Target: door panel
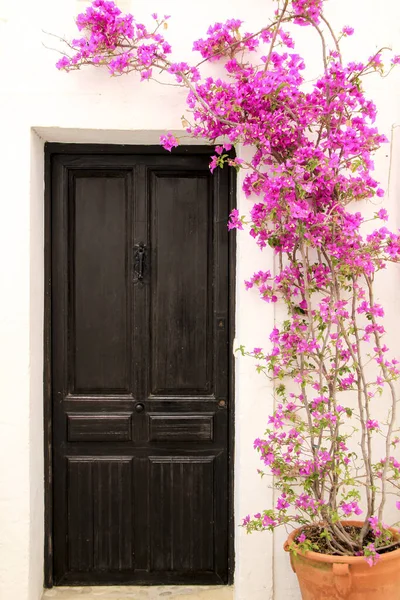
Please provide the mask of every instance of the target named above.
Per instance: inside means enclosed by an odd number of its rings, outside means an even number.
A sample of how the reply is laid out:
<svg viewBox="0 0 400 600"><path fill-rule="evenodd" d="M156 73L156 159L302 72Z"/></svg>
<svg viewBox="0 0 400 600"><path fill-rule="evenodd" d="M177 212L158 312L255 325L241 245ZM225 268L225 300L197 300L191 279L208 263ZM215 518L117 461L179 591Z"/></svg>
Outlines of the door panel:
<svg viewBox="0 0 400 600"><path fill-rule="evenodd" d="M97 175L92 177L84 176L73 177L70 230L71 239L70 248L70 263L74 268L70 276L73 298L70 329L74 342L71 348L73 354L71 380L71 393L100 393L104 391L127 392L131 390L130 379L130 357L131 351L128 266L130 237L129 230L127 184L126 177L117 176L111 177Z"/></svg>
<svg viewBox="0 0 400 600"><path fill-rule="evenodd" d="M132 519L134 508L132 501L132 458L112 457L88 457L84 458L68 458L68 565L71 570L100 571L124 571L134 568L134 541Z"/></svg>
<svg viewBox="0 0 400 600"><path fill-rule="evenodd" d="M156 155L53 155L52 160L52 361L53 403L53 563L55 584L170 583L226 583L228 574L229 498L228 487L229 285L227 216L229 211L228 172L210 175L208 155L167 155L160 150Z"/></svg>
<svg viewBox="0 0 400 600"><path fill-rule="evenodd" d="M149 434L148 441L157 442L180 442L213 441L213 434L214 414L195 415L189 414L176 414L172 415L167 413L148 413L149 423Z"/></svg>
<svg viewBox="0 0 400 600"><path fill-rule="evenodd" d="M124 413L120 412L115 414L108 413L104 414L100 413L89 413L75 414L67 413L67 425L68 429L67 438L67 442L78 442L83 441L87 442L114 441L132 441L132 412Z"/></svg>
<svg viewBox="0 0 400 600"><path fill-rule="evenodd" d="M150 512L158 515L164 527L151 527L150 569L154 571L179 571L187 573L202 571L212 571L214 566L214 506L211 500L214 496L214 456L199 457L193 456L185 457L168 456L164 457L150 457Z"/></svg>
<svg viewBox="0 0 400 600"><path fill-rule="evenodd" d="M168 173L151 172L150 192L152 266L151 285L151 371L150 394L155 395L168 395L179 396L190 392L208 394L211 390L213 340L210 330L212 318L212 222L212 195L209 190L210 177L203 173Z"/></svg>

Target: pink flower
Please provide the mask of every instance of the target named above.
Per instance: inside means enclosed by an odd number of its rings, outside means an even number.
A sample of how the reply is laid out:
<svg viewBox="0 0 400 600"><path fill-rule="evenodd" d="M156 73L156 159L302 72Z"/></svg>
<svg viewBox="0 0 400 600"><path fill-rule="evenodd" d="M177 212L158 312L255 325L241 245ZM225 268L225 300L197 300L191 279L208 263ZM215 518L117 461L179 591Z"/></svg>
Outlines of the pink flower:
<svg viewBox="0 0 400 600"><path fill-rule="evenodd" d="M70 65L70 60L68 57L64 56L56 63L56 68L60 70L65 68Z"/></svg>
<svg viewBox="0 0 400 600"><path fill-rule="evenodd" d="M277 522L273 519L267 515L266 514L263 518L262 525L265 527L275 527L277 524Z"/></svg>
<svg viewBox="0 0 400 600"><path fill-rule="evenodd" d="M241 230L243 229L243 225L241 220L239 216L239 212L237 209L233 209L230 214L229 216L228 229L231 230L236 228L237 229ZM246 284L247 289L248 289L253 286L252 285L248 285Z"/></svg>
<svg viewBox="0 0 400 600"><path fill-rule="evenodd" d="M172 149L173 148L178 146L179 145L178 141L175 136L171 133L170 132L165 135L160 136L160 142L161 144L166 150L171 151Z"/></svg>
<svg viewBox="0 0 400 600"><path fill-rule="evenodd" d="M378 561L380 559L380 555L377 552L375 547L373 543L369 543L364 549L364 553L366 558L366 560L370 567L374 566Z"/></svg>
<svg viewBox="0 0 400 600"><path fill-rule="evenodd" d="M345 516L347 517L353 514L354 513L355 515L359 515L363 512L356 501L353 501L349 503L342 503L340 506Z"/></svg>
<svg viewBox="0 0 400 600"><path fill-rule="evenodd" d="M284 510L290 506L290 503L286 500L286 496L285 494L281 494L283 495L279 497L277 501L276 509L279 510Z"/></svg>
<svg viewBox="0 0 400 600"><path fill-rule="evenodd" d="M152 75L152 69L147 69L149 70L143 70L141 73L141 81L150 79Z"/></svg>
<svg viewBox="0 0 400 600"><path fill-rule="evenodd" d="M375 536L378 537L382 536L384 532L388 527L387 525L378 521L378 517L375 516L368 519L369 522L372 530L373 531Z"/></svg>
<svg viewBox="0 0 400 600"><path fill-rule="evenodd" d="M300 544L305 542L307 538L306 537L304 533L300 534L297 538L297 542L300 543Z"/></svg>
<svg viewBox="0 0 400 600"><path fill-rule="evenodd" d="M380 427L378 422L379 421L370 419L366 421L366 428L369 430L378 430Z"/></svg>
<svg viewBox="0 0 400 600"><path fill-rule="evenodd" d="M377 213L378 218L382 220L387 221L388 219L388 215L387 210L382 208Z"/></svg>
<svg viewBox="0 0 400 600"><path fill-rule="evenodd" d="M302 300L299 304L299 307L303 310L307 310L307 304L306 300Z"/></svg>
<svg viewBox="0 0 400 600"><path fill-rule="evenodd" d="M342 30L343 35L349 36L353 35L354 31L354 28L348 26L344 26Z"/></svg>

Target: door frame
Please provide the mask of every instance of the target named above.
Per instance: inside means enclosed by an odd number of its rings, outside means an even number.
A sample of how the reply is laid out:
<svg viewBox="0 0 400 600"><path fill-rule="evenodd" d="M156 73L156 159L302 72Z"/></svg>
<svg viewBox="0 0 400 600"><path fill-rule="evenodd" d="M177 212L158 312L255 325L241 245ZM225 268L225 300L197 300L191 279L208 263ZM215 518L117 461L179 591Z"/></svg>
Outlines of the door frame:
<svg viewBox="0 0 400 600"><path fill-rule="evenodd" d="M52 229L51 225L52 193L52 180L51 176L52 160L53 155L86 154L103 155L107 154L120 155L128 154L135 155L161 155L167 153L159 146L99 144L59 143L46 142L45 148L44 237L44 415L44 496L45 504L44 527L44 587L49 588L53 587L53 507L52 456L53 452L52 441L52 363L51 333L52 329L51 316L52 289L51 274L52 259L51 252ZM229 236L228 250L229 254L229 357L228 448L228 493L229 497L228 534L228 585L233 584L235 563L234 556L234 478L235 424L234 414L235 384L234 361L235 307L236 265L236 234L233 230ZM179 146L172 151L174 155L212 155L213 146L197 145ZM229 204L230 210L236 207L236 174L233 168L229 168Z"/></svg>

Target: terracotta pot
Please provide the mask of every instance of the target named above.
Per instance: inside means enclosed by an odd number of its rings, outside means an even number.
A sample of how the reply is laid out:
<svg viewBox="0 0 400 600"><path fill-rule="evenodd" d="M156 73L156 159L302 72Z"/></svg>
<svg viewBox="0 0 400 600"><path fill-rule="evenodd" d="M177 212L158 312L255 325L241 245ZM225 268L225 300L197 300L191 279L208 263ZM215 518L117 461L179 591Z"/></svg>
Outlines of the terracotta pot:
<svg viewBox="0 0 400 600"><path fill-rule="evenodd" d="M310 551L303 554L299 552L295 554L288 549L300 532L299 528L290 535L284 546L285 551L290 552L290 558L292 568L297 576L303 600L400 600L400 548L382 555L375 566L370 567L364 557L346 557L325 555ZM345 521L342 525L361 526L363 522L357 521Z"/></svg>

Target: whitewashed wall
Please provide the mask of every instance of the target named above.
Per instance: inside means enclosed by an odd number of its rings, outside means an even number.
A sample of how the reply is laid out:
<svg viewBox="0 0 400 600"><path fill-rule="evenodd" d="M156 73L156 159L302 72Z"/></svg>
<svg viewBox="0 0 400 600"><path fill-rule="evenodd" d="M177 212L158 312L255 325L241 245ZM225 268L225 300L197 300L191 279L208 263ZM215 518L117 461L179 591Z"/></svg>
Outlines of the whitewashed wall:
<svg viewBox="0 0 400 600"><path fill-rule="evenodd" d="M0 0L0 111L1 132L0 155L0 307L1 336L0 359L0 599L39 600L42 590L43 556L43 431L42 423L43 235L43 145L45 141L129 143L157 143L160 132L181 129L180 118L184 110L184 94L173 88L139 83L134 76L110 79L105 72L94 70L66 75L54 69L56 54L44 48L42 42L54 47L54 42L42 30L68 37L75 34L73 16L85 7L83 0ZM256 474L258 459L252 448L253 439L263 433L265 418L273 405L272 389L254 370L251 360L239 358L236 364L236 416L235 497L236 525L243 516L271 504L272 493ZM168 36L178 58L190 58L192 40L202 36L210 22L238 16L246 21L249 31L259 28L276 5L272 0L232 0L228 2L171 0L122 0L119 5L144 20L153 11L171 14ZM284 533L248 536L236 526L236 555L235 594L237 600L297 600L299 596L294 578L282 549ZM360 58L371 55L380 46L392 45L400 54L400 3L396 0L328 0L328 11L336 25L350 24L356 26L356 36L345 43L349 56ZM380 110L378 124L392 141L376 158L377 174L387 192L384 202L392 214L391 227L399 228L400 178L400 75L396 74L386 80L371 77L368 86ZM273 309L259 301L255 292L246 292L241 282L255 270L272 266L271 256L256 249L251 238L245 234L238 234L236 341L249 347L265 346L274 318ZM391 270L378 290L388 312L390 345L400 357L400 270ZM317 74L317 47L308 29L298 30L301 36L301 49ZM248 210L250 203L241 194L239 185L238 202L240 213Z"/></svg>

